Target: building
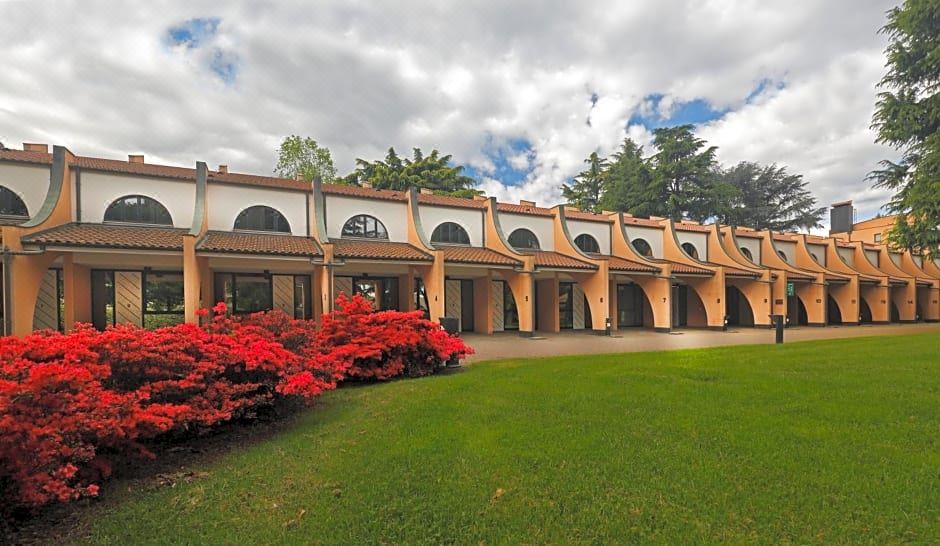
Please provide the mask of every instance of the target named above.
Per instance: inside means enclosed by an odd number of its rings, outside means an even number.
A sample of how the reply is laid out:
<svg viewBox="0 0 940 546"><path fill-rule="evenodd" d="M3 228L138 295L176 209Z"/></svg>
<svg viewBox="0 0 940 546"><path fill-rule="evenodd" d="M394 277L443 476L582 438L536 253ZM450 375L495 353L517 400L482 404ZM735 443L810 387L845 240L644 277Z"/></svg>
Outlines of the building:
<svg viewBox="0 0 940 546"><path fill-rule="evenodd" d="M456 198L415 191L402 192L235 173L223 165L213 170L201 162L186 168L147 163L139 154L120 160L78 156L61 146L25 144L22 150L0 150L0 243L2 247L2 331L20 336L42 328L68 330L81 321L100 327L124 322L148 327L199 320L197 310L223 300L235 314L278 308L295 317L315 319L331 309L338 294L362 294L380 309L423 310L433 319L455 317L463 331L486 333L515 331L524 336L570 329L606 333L608 329L649 328L664 332L679 328L771 327L771 315L785 315L791 324L818 325L940 319L940 264L909 253L894 252L875 240L856 239L870 229L829 237L755 231L747 228L580 211L566 206L540 207L533 202L501 203L492 198Z"/></svg>

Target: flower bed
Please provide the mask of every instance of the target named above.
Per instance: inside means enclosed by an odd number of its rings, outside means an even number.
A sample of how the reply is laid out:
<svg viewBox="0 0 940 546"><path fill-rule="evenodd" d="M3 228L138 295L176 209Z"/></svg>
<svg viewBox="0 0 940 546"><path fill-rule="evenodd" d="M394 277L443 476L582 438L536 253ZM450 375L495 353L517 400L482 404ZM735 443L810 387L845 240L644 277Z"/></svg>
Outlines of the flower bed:
<svg viewBox="0 0 940 546"><path fill-rule="evenodd" d="M431 374L452 358L461 358L472 352L459 338L447 334L436 324L422 318L420 312L372 311L370 304L359 296L349 299L339 296L335 311L324 316L320 323L292 319L279 310L242 317L229 316L223 303L216 306L204 326L184 324L151 330L121 325L100 332L85 324L66 334L43 332L20 338L0 338L0 499L7 515L15 508L34 508L53 502L65 502L98 494L98 483L109 475L114 460L128 455L151 456L145 442L201 432L236 419L253 419L264 408L289 398L311 401L344 380L375 380Z"/></svg>

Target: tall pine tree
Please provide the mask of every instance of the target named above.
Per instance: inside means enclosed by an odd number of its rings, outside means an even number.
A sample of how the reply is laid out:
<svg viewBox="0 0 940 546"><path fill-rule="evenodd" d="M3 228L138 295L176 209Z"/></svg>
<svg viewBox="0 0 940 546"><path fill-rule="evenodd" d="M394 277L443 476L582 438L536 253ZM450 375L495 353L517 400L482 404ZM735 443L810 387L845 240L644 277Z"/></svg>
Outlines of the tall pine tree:
<svg viewBox="0 0 940 546"><path fill-rule="evenodd" d="M603 190L607 167L607 160L599 157L594 151L584 162L589 166L575 177L572 185L562 185L563 196L567 203L587 211L597 211Z"/></svg>
<svg viewBox="0 0 940 546"><path fill-rule="evenodd" d="M787 173L786 167L774 165L764 166L751 162L742 162L720 173L723 182L736 190L734 197L717 216L719 221L726 224L779 231L791 231L803 228L819 227L826 208L817 207L816 200L806 187L801 175Z"/></svg>

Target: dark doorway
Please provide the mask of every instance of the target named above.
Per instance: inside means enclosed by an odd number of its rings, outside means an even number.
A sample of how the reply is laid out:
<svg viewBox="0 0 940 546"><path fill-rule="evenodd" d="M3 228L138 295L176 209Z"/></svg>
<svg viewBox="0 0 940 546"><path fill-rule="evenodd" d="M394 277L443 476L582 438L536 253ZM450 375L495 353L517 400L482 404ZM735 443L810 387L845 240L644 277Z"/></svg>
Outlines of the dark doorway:
<svg viewBox="0 0 940 546"><path fill-rule="evenodd" d="M114 271L94 270L91 272L92 296L92 321L93 325L96 329L103 330L108 326L114 325L115 288L114 283Z"/></svg>
<svg viewBox="0 0 940 546"><path fill-rule="evenodd" d="M900 322L900 315L899 310L896 304L892 300L891 307L891 313L890 322Z"/></svg>
<svg viewBox="0 0 940 546"><path fill-rule="evenodd" d="M561 329L572 329L574 325L573 298L573 283L564 282L566 283L559 283L559 320Z"/></svg>
<svg viewBox="0 0 940 546"><path fill-rule="evenodd" d="M728 325L737 326L754 326L754 316L750 305L747 299L736 286L728 285L726 288L726 315L728 319Z"/></svg>
<svg viewBox="0 0 940 546"><path fill-rule="evenodd" d="M860 323L865 324L869 324L873 322L873 316L870 308L866 301L862 298L859 303L860 303Z"/></svg>
<svg viewBox="0 0 940 546"><path fill-rule="evenodd" d="M474 331L474 291L473 293L474 284L472 280L461 280L461 331L470 332Z"/></svg>
<svg viewBox="0 0 940 546"><path fill-rule="evenodd" d="M688 285L673 285L673 327L685 327L688 323Z"/></svg>
<svg viewBox="0 0 940 546"><path fill-rule="evenodd" d="M797 295L788 296L787 306L788 312L788 322L790 326L804 326L808 325L808 316L806 308L801 299Z"/></svg>
<svg viewBox="0 0 940 546"><path fill-rule="evenodd" d="M519 330L519 319L517 307L511 290L508 283L506 281L502 282L503 288L504 330Z"/></svg>
<svg viewBox="0 0 940 546"><path fill-rule="evenodd" d="M641 288L635 284L617 284L617 302L618 324L618 328L639 327L643 326L644 321L643 310L643 303L644 296Z"/></svg>
<svg viewBox="0 0 940 546"><path fill-rule="evenodd" d="M827 297L827 323L831 325L839 325L843 323L843 318L839 307L835 299L831 295Z"/></svg>
<svg viewBox="0 0 940 546"><path fill-rule="evenodd" d="M593 329L593 322L591 310L589 302L586 295L583 297L584 323L584 329Z"/></svg>

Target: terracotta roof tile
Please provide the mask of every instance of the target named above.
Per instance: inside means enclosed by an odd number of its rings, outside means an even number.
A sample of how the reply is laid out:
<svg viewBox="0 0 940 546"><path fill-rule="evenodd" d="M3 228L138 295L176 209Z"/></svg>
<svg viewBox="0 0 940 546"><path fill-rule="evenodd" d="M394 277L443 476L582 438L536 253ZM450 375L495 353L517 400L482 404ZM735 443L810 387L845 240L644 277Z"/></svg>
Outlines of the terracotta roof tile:
<svg viewBox="0 0 940 546"><path fill-rule="evenodd" d="M313 257L323 254L314 240L308 237L296 236L285 234L276 234L237 232L209 231L198 245L199 250L209 252L272 255Z"/></svg>
<svg viewBox="0 0 940 546"><path fill-rule="evenodd" d="M236 173L223 173L211 170L208 174L208 182L226 183L294 190L308 192L312 192L312 183L302 180Z"/></svg>
<svg viewBox="0 0 940 546"><path fill-rule="evenodd" d="M762 232L750 230L738 229L734 229L735 236L739 237L754 238L758 239L762 238Z"/></svg>
<svg viewBox="0 0 940 546"><path fill-rule="evenodd" d="M807 281L811 281L815 280L815 276L799 272L791 271L786 271L787 278L790 279Z"/></svg>
<svg viewBox="0 0 940 546"><path fill-rule="evenodd" d="M85 169L117 173L132 174L195 181L195 168L190 168L143 163L136 163L127 161L79 156L72 162L72 165Z"/></svg>
<svg viewBox="0 0 940 546"><path fill-rule="evenodd" d="M744 278L758 278L762 275L760 272L747 270L728 266L721 266L725 271L725 276ZM719 264L713 264L717 266Z"/></svg>
<svg viewBox="0 0 940 546"><path fill-rule="evenodd" d="M582 269L589 270L596 269L596 266L587 262L580 260L552 251L538 251L531 251L519 252L525 254L535 256L535 265L538 267L547 268L570 269Z"/></svg>
<svg viewBox="0 0 940 546"><path fill-rule="evenodd" d="M333 184L322 184L322 192L325 194L358 197L396 201L407 201L407 195L405 192L392 190L367 188L353 185Z"/></svg>
<svg viewBox="0 0 940 546"><path fill-rule="evenodd" d="M629 225L634 225L664 229L664 225L658 220L654 220L646 218L630 217L624 217L624 224Z"/></svg>
<svg viewBox="0 0 940 546"><path fill-rule="evenodd" d="M677 231L696 232L707 232L711 231L711 227L698 224L685 223L681 222L677 222L674 224Z"/></svg>
<svg viewBox="0 0 940 546"><path fill-rule="evenodd" d="M714 272L708 269L698 267L676 262L670 262L672 265L672 273L681 275L685 274L702 275L714 275Z"/></svg>
<svg viewBox="0 0 940 546"><path fill-rule="evenodd" d="M588 221L592 221L602 223L609 223L612 221L610 217L606 215L587 211L573 210L566 210L565 215L566 219L570 219Z"/></svg>
<svg viewBox="0 0 940 546"><path fill-rule="evenodd" d="M182 250L183 235L187 233L185 229L157 226L118 225L114 224L90 224L71 223L23 236L23 243L47 246L85 247L102 248L163 250Z"/></svg>
<svg viewBox="0 0 940 546"><path fill-rule="evenodd" d="M842 283L846 283L850 280L848 277L841 275L826 273L825 272L824 277L825 281Z"/></svg>
<svg viewBox="0 0 940 546"><path fill-rule="evenodd" d="M330 242L334 244L334 255L339 258L352 259L365 259L411 261L432 261L432 256L407 243L376 240L354 239L331 239Z"/></svg>
<svg viewBox="0 0 940 546"><path fill-rule="evenodd" d="M521 214L539 216L554 216L553 212L550 209L541 207L508 203L497 203L497 211L514 214Z"/></svg>
<svg viewBox="0 0 940 546"><path fill-rule="evenodd" d="M30 163L49 165L52 163L53 157L51 153L17 150L0 150L0 160L17 162Z"/></svg>
<svg viewBox="0 0 940 546"><path fill-rule="evenodd" d="M610 255L605 255L590 253L589 256L596 259L603 259L607 260L609 269L615 271L642 272L655 273L659 272L659 268L654 266Z"/></svg>
<svg viewBox="0 0 940 546"><path fill-rule="evenodd" d="M481 209L486 209L486 201L442 195L430 194L424 194L418 193L418 199L419 203L438 206L443 206L465 208Z"/></svg>
<svg viewBox="0 0 940 546"><path fill-rule="evenodd" d="M489 249L480 247L458 246L442 246L438 248L443 251L445 261L450 262L492 265L521 266L522 262L500 253Z"/></svg>

